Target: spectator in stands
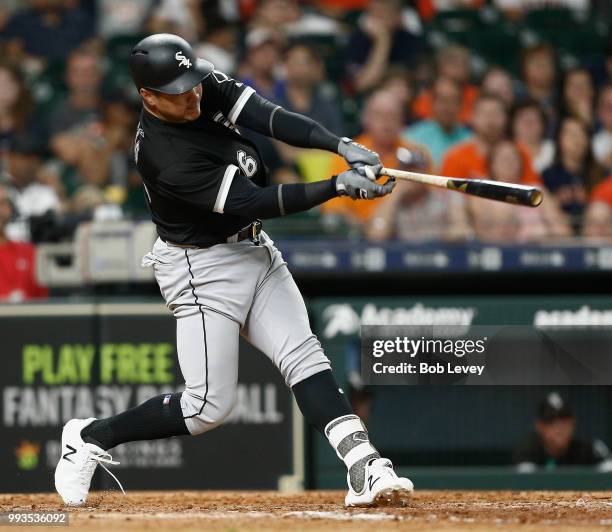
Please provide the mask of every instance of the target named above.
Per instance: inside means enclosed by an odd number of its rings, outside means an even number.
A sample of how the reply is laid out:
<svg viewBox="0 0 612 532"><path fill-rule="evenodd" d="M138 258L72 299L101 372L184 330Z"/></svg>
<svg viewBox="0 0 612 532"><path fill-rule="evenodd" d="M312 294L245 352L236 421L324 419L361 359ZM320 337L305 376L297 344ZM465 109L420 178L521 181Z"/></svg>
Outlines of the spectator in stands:
<svg viewBox="0 0 612 532"><path fill-rule="evenodd" d="M366 102L362 115L363 133L355 138L356 141L378 153L384 166L398 168L400 164L397 154L398 149L403 147L415 153L417 158L424 161L423 171L431 171L431 160L426 148L401 140L401 133L403 126L402 106L400 100L391 93L380 90L371 95ZM358 226L370 220L377 207L381 204L380 198L366 202L354 202L345 198L336 198L322 205L322 212L329 214L341 214L350 222ZM339 157L334 157L328 173L334 175L346 170L346 163Z"/></svg>
<svg viewBox="0 0 612 532"><path fill-rule="evenodd" d="M237 65L236 61L237 49L237 32L235 26L218 15L215 16L211 15L205 19L205 26L206 30L204 39L195 49L198 56L206 59L215 65L215 68L227 74L232 75L236 72Z"/></svg>
<svg viewBox="0 0 612 532"><path fill-rule="evenodd" d="M558 392L551 392L539 406L533 432L523 441L518 444L514 452L514 461L519 471L525 473L532 472L541 467L548 469L553 469L559 466L578 465L588 466L597 465L604 468L610 456L607 446L601 440L582 440L575 437L576 417L572 409Z"/></svg>
<svg viewBox="0 0 612 532"><path fill-rule="evenodd" d="M287 110L304 114L314 119L339 136L345 135L343 119L338 109L337 94L334 87L326 81L324 64L322 59L312 46L298 41L290 46L286 51L284 61L285 81L277 102ZM287 182L289 165L295 164L303 178L308 181L320 179L329 166L332 155L328 152L305 150L297 148L279 142L274 144L285 163L283 170L284 176L283 182Z"/></svg>
<svg viewBox="0 0 612 532"><path fill-rule="evenodd" d="M261 28L276 32L281 31L285 36L293 39L308 36L336 36L340 32L340 28L336 21L320 12L311 10L307 11L301 9L300 4L297 0L261 0L261 1L250 23L250 28Z"/></svg>
<svg viewBox="0 0 612 532"><path fill-rule="evenodd" d="M4 0L0 6L0 32L1 32L10 18L13 13L22 6L20 5L23 0Z"/></svg>
<svg viewBox="0 0 612 532"><path fill-rule="evenodd" d="M101 157L105 160L109 160L108 184L124 192L128 184L127 179L128 173L133 167L133 139L138 120L138 110L121 90L115 90L104 98L102 106L102 124L100 144L104 149Z"/></svg>
<svg viewBox="0 0 612 532"><path fill-rule="evenodd" d="M337 95L333 87L326 83L324 63L321 57L312 46L298 42L289 46L285 53L284 63L285 81L278 103L288 110L304 114L319 122L331 131L338 135L342 135L344 128L337 103Z"/></svg>
<svg viewBox="0 0 612 532"><path fill-rule="evenodd" d="M415 3L421 18L426 21L432 20L438 13L447 11L473 9L479 9L484 6L486 0L416 0Z"/></svg>
<svg viewBox="0 0 612 532"><path fill-rule="evenodd" d="M548 128L547 123L549 119L538 102L530 98L527 98L520 101L513 107L511 115L511 135L514 141L526 148L530 155L535 171L541 174L542 171L551 165L554 159L555 151L555 145L553 141L544 137Z"/></svg>
<svg viewBox="0 0 612 532"><path fill-rule="evenodd" d="M0 64L0 165L2 165L3 156L7 149L12 138L17 135L22 135L27 132L34 133L30 131L30 120L32 104L29 91L26 87L22 76L16 68L7 64Z"/></svg>
<svg viewBox="0 0 612 532"><path fill-rule="evenodd" d="M83 185L87 184L102 188L107 184L110 172L110 160L108 147L104 135L104 131L100 123L91 123L85 126L78 126L72 129L56 135L51 140L51 147L55 158L48 162L45 169L46 175L51 176L51 180L59 186L58 192L62 198L70 197Z"/></svg>
<svg viewBox="0 0 612 532"><path fill-rule="evenodd" d="M179 35L189 42L197 41L198 35L202 34L204 24L199 3L193 0L158 0L154 5L151 15L148 20L147 29L149 33L171 33Z"/></svg>
<svg viewBox="0 0 612 532"><path fill-rule="evenodd" d="M372 0L367 9L359 20L358 26L351 35L346 51L347 74L352 85L357 92L366 92L377 86L383 79L389 67L395 65L414 67L418 59L426 50L424 42L422 38L411 33L402 26L402 17L401 2L397 0Z"/></svg>
<svg viewBox="0 0 612 532"><path fill-rule="evenodd" d="M7 158L7 166L10 184L12 188L12 197L18 213L6 231L12 240L30 241L29 220L32 216L38 216L50 211L60 211L60 201L54 189L47 185L43 184L38 180L41 163L41 159L38 148L33 141L25 136L12 138Z"/></svg>
<svg viewBox="0 0 612 532"><path fill-rule="evenodd" d="M513 106L515 99L513 79L507 71L498 67L494 67L489 69L483 78L480 87L482 93L490 94L498 97L505 103L507 108L509 109Z"/></svg>
<svg viewBox="0 0 612 532"><path fill-rule="evenodd" d="M584 237L598 239L610 240L612 237L612 176L610 176L596 186L593 190L584 217L584 222L582 234Z"/></svg>
<svg viewBox="0 0 612 532"><path fill-rule="evenodd" d="M587 69L579 67L572 69L565 73L562 86L561 116L568 116L575 117L579 119L590 127L594 126L594 101L595 93L591 76Z"/></svg>
<svg viewBox="0 0 612 532"><path fill-rule="evenodd" d="M11 218L15 215L14 206L9 195L6 185L0 184L0 301L15 303L30 299L47 297L48 293L46 289L38 285L35 276L35 247L28 243L10 241L6 233L6 227Z"/></svg>
<svg viewBox="0 0 612 532"><path fill-rule="evenodd" d="M533 9L552 8L563 8L572 9L577 11L584 12L588 10L590 6L590 0L546 0L542 1L526 0L494 0L493 4L508 17L514 20L519 19L528 11Z"/></svg>
<svg viewBox="0 0 612 532"><path fill-rule="evenodd" d="M418 122L408 128L404 132L404 138L421 144L427 147L432 157L434 165L438 167L449 148L471 136L470 130L458 122L462 101L462 89L456 82L449 78L440 77L434 83L432 89L432 115L431 119Z"/></svg>
<svg viewBox="0 0 612 532"><path fill-rule="evenodd" d="M96 0L97 14L97 28L99 35L106 39L116 36L135 35L141 33L146 20L149 15L156 0Z"/></svg>
<svg viewBox="0 0 612 532"><path fill-rule="evenodd" d="M608 83L603 86L600 91L598 106L597 118L601 128L593 137L592 142L592 149L597 162L608 171L612 171L612 83Z"/></svg>
<svg viewBox="0 0 612 532"><path fill-rule="evenodd" d="M548 115L551 126L556 119L556 90L555 86L557 73L555 52L553 48L546 44L539 44L526 49L522 54L521 61L522 86L519 96L529 96L537 101L543 108Z"/></svg>
<svg viewBox="0 0 612 532"><path fill-rule="evenodd" d="M368 239L378 241L392 238L412 242L441 241L454 242L464 240L473 237L473 231L467 214L465 198L461 195L420 184L404 182L399 182L387 201L381 202L364 228L365 234ZM420 167L414 171L423 171Z"/></svg>
<svg viewBox="0 0 612 532"><path fill-rule="evenodd" d="M512 205L504 203L469 197L468 202L468 209L474 228L476 237L482 241L504 242L547 241L552 238L562 238L571 236L572 232L567 217L559 208L554 198L550 197L537 209ZM489 177L494 180L520 184L523 171L523 159L517 145L509 140L501 140L492 147L488 160Z"/></svg>
<svg viewBox="0 0 612 532"><path fill-rule="evenodd" d="M590 144L588 127L577 118L567 117L560 124L556 140L555 157L553 164L542 173L542 179L545 186L556 198L560 206L572 219L574 230L578 233L582 223L581 217L584 211L590 193L593 189L602 179L604 174L602 169L594 160Z"/></svg>
<svg viewBox="0 0 612 532"><path fill-rule="evenodd" d="M243 62L239 69L239 77L242 82L252 87L261 95L271 101L277 102L282 95L284 90L283 82L278 79L277 72L281 57L280 47L281 43L277 34L267 29L259 28L250 31L246 38L246 54Z"/></svg>
<svg viewBox="0 0 612 532"><path fill-rule="evenodd" d="M395 66L389 68L379 88L393 94L400 102L405 111L404 118L405 123L410 124L414 122L415 118L412 114L412 104L414 97L414 91L412 75L405 67Z"/></svg>
<svg viewBox="0 0 612 532"><path fill-rule="evenodd" d="M67 96L55 106L48 119L48 136L52 137L71 129L89 124L100 120L101 92L101 86L103 75L101 68L101 58L94 52L86 48L80 48L71 52L67 62L65 79L68 90Z"/></svg>
<svg viewBox="0 0 612 532"><path fill-rule="evenodd" d="M478 91L476 87L470 83L470 54L468 49L458 45L449 45L438 52L436 58L436 64L437 76L452 79L462 88L462 101L459 119L461 123L469 123L471 116L473 105L478 95ZM416 98L413 105L413 111L414 115L422 119L430 119L433 113L432 91L429 89L421 92Z"/></svg>
<svg viewBox="0 0 612 532"><path fill-rule="evenodd" d="M30 59L44 59L53 60L66 58L69 52L90 38L94 36L95 28L94 20L85 10L81 9L78 2L63 0L30 0L28 8L15 12L7 23L2 35L2 39L7 45L7 55L22 61Z"/></svg>
<svg viewBox="0 0 612 532"><path fill-rule="evenodd" d="M507 121L507 112L504 104L498 97L482 94L474 104L472 120L473 137L456 145L449 150L442 162L441 173L447 176L463 178L486 178L488 173L487 161L491 148L505 136ZM523 160L522 183L538 184L540 179L533 169L530 156L526 148L518 146Z"/></svg>

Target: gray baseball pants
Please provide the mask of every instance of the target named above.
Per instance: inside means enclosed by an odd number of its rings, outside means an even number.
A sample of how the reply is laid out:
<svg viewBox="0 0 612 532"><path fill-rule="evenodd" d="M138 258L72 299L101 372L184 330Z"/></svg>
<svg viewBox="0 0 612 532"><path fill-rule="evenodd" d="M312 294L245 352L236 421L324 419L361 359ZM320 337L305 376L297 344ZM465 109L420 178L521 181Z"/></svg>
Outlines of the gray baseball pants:
<svg viewBox="0 0 612 532"><path fill-rule="evenodd" d="M289 387L319 372L330 368L330 364L310 326L304 301L280 253L266 233L260 234L261 244L257 246L247 239L240 242L190 249L156 240L152 252L143 257L143 267L152 265L163 298L177 320L177 353L185 384L180 403L187 427L193 436L218 426L229 415L235 403L238 373L239 334L267 356L280 371Z"/></svg>

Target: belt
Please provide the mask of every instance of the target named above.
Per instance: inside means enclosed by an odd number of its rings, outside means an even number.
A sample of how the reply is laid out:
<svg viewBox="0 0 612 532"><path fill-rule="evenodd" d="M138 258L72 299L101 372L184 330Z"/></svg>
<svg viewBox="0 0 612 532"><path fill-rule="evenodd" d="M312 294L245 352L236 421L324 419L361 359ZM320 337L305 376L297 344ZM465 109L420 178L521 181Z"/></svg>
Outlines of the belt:
<svg viewBox="0 0 612 532"><path fill-rule="evenodd" d="M234 243L239 242L248 238L256 245L260 245L260 240L259 236L262 230L263 224L261 220L256 220L250 224L246 227L242 229L235 234L227 238L226 241L228 243Z"/></svg>
<svg viewBox="0 0 612 532"><path fill-rule="evenodd" d="M261 220L256 220L236 233L226 238L225 240L217 243L236 243L248 239L256 245L260 245L260 237L263 225ZM166 243L179 247L187 249L200 249L200 246L187 244L182 244L166 241Z"/></svg>

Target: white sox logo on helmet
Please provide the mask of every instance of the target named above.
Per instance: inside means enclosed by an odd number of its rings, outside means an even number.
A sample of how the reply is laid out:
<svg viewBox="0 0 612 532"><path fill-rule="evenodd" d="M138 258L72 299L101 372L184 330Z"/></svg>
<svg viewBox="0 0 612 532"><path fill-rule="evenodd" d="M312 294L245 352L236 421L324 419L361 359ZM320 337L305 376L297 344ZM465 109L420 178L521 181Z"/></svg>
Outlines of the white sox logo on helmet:
<svg viewBox="0 0 612 532"><path fill-rule="evenodd" d="M189 58L188 58L180 51L175 54L175 59L180 62L179 63L179 67L181 66L185 66L189 69L192 65L192 63Z"/></svg>

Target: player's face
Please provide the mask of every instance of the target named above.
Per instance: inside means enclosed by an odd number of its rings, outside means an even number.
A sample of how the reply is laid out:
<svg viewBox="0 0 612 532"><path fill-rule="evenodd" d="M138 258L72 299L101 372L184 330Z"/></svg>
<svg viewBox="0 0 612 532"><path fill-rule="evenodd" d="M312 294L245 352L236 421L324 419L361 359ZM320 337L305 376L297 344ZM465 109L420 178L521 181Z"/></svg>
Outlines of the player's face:
<svg viewBox="0 0 612 532"><path fill-rule="evenodd" d="M199 84L189 91L177 95L173 95L141 89L141 94L148 110L160 118L170 122L186 122L196 120L200 115L200 103L202 96L202 85Z"/></svg>
<svg viewBox="0 0 612 532"><path fill-rule="evenodd" d="M540 421L536 422L536 430L540 437L547 452L553 456L560 456L567 448L573 436L575 428L575 420L572 418L559 419L546 423Z"/></svg>

